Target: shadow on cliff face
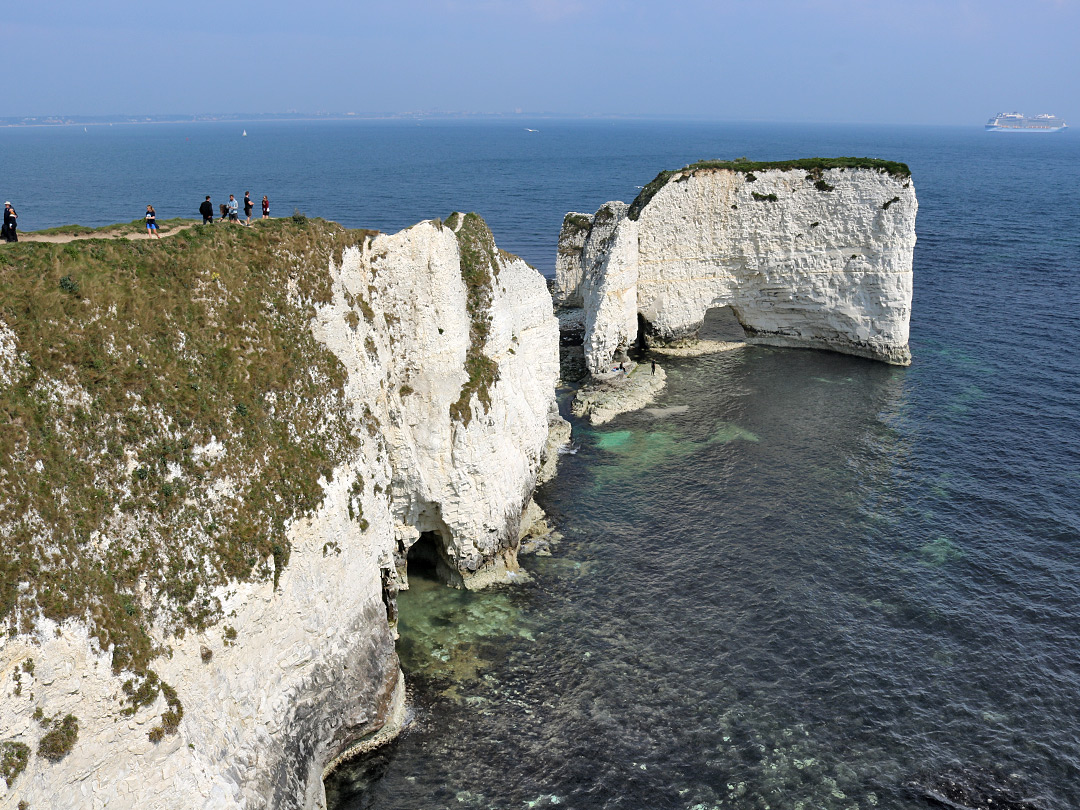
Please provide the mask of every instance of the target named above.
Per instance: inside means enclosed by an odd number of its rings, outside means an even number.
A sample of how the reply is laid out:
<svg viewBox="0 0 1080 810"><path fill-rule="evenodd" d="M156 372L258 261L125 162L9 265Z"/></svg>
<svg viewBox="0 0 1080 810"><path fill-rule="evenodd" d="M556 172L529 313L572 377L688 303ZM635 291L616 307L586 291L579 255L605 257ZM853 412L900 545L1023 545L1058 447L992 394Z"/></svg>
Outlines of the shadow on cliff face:
<svg viewBox="0 0 1080 810"><path fill-rule="evenodd" d="M419 539L407 550L407 571L410 583L414 577L454 587L461 587L461 576L447 561L443 543L437 531L422 532Z"/></svg>
<svg viewBox="0 0 1080 810"><path fill-rule="evenodd" d="M638 339L636 348L640 351L646 351L650 345L660 346L670 344L677 345L687 343L692 344L698 341L731 342L743 342L747 340L747 334L731 305L713 305L704 312L700 325L675 339L665 340L660 338L652 324L642 315L638 314Z"/></svg>
<svg viewBox="0 0 1080 810"><path fill-rule="evenodd" d="M433 532L426 532L421 534L420 539L408 550L407 557L409 578L423 578L438 581L437 573L437 554Z"/></svg>
<svg viewBox="0 0 1080 810"><path fill-rule="evenodd" d="M365 810L373 806L376 797L369 793L370 788L381 780L390 768L396 747L396 743L391 743L349 763L348 767L338 771L333 779L326 783L327 799L327 807L335 807L348 799L351 810Z"/></svg>
<svg viewBox="0 0 1080 810"><path fill-rule="evenodd" d="M702 325L698 333L698 339L728 342L741 342L746 340L747 336L745 331L736 316L731 306L714 306L705 312Z"/></svg>

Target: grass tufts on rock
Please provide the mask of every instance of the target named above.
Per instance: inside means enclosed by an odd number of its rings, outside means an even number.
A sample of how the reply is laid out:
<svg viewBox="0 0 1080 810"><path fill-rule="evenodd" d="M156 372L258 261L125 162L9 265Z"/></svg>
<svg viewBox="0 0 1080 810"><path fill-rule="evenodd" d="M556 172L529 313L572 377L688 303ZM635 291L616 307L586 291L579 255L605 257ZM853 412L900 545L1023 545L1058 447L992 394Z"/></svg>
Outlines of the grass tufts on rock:
<svg viewBox="0 0 1080 810"><path fill-rule="evenodd" d="M468 378L463 386L458 400L450 406L451 417L467 427L473 416L471 401L474 394L483 408L491 407L490 390L498 380L498 364L483 352L490 329L494 279L500 271L493 236L482 218L474 213L462 215L455 211L445 222L456 231L460 253L460 271L467 290L467 308L470 319L470 340L465 363Z"/></svg>
<svg viewBox="0 0 1080 810"><path fill-rule="evenodd" d="M39 742L38 749L38 754L55 763L64 758L73 748L78 738L78 720L73 714L68 714L61 719L53 720L50 730L43 735Z"/></svg>
<svg viewBox="0 0 1080 810"><path fill-rule="evenodd" d="M593 223L593 218L589 215L573 212L569 212L564 217L562 228L563 233L578 233L590 230Z"/></svg>
<svg viewBox="0 0 1080 810"><path fill-rule="evenodd" d="M0 775L5 781L7 787L11 788L15 780L25 769L29 763L30 747L24 743L15 741L0 742Z"/></svg>

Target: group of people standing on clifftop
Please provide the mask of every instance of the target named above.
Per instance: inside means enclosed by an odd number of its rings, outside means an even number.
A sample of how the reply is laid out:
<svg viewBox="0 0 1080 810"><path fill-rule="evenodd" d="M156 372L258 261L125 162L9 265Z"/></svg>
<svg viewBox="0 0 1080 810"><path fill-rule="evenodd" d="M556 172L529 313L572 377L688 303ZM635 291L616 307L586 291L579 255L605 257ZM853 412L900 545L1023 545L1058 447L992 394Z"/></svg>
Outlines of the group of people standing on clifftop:
<svg viewBox="0 0 1080 810"><path fill-rule="evenodd" d="M0 229L0 239L6 242L17 242L17 214L10 201L4 202L3 223ZM220 220L240 223L239 204L231 193L228 204L220 205L221 215ZM156 212L152 204L147 204L144 217L148 238L153 237L160 238L156 221ZM200 205L199 211L203 218L203 224L214 223L214 211L210 195L207 195L204 202ZM255 204L247 191L243 199L245 221L243 225L249 225ZM262 219L270 219L270 210L268 197L264 195L262 199Z"/></svg>
<svg viewBox="0 0 1080 810"><path fill-rule="evenodd" d="M228 204L219 204L220 217L218 221L226 221L240 223L239 204L234 195L230 194ZM214 209L210 195L206 195L205 199L200 206L199 211L203 218L203 224L211 224L214 220ZM243 203L245 220L242 224L249 225L251 221L251 217L255 204L250 195L250 191L245 191ZM262 219L270 219L270 210L268 197L264 195L262 199Z"/></svg>
<svg viewBox="0 0 1080 810"><path fill-rule="evenodd" d="M218 221L241 223L239 212L239 204L234 195L230 194L228 203L219 204L220 217ZM152 205L147 204L145 219L148 238L153 237L160 238L156 221L156 213ZM211 200L211 195L206 195L205 200L200 204L199 209L203 224L214 224L214 206ZM250 225L252 214L255 204L250 195L250 191L246 191L243 199L244 215L243 225ZM262 219L270 219L270 210L268 197L264 195L262 199Z"/></svg>

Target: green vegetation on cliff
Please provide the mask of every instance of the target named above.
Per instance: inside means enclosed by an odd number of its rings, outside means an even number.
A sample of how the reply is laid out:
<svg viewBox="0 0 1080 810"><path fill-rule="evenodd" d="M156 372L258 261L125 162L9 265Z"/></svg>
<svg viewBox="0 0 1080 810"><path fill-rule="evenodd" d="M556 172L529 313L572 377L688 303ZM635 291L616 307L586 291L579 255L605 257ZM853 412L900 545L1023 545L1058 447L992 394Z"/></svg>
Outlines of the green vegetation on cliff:
<svg viewBox="0 0 1080 810"><path fill-rule="evenodd" d="M29 763L30 747L24 743L12 741L0 742L0 778L4 779L7 787L11 788L15 780L25 769Z"/></svg>
<svg viewBox="0 0 1080 810"><path fill-rule="evenodd" d="M452 418L468 427L473 415L471 400L474 393L484 408L490 407L491 401L490 391L498 379L498 364L483 352L490 329L494 279L498 275L499 267L493 235L482 218L473 212L465 215L455 212L446 219L447 226L456 231L459 244L461 274L467 290L467 307L470 318L470 342L466 358L467 381L462 387L459 399L449 407Z"/></svg>
<svg viewBox="0 0 1080 810"><path fill-rule="evenodd" d="M286 219L258 223L257 227L197 226L165 240L93 239L65 244L22 243L0 247L0 457L0 525L5 547L0 559L0 619L11 633L29 630L38 616L60 621L74 616L87 622L103 651L113 645L113 668L149 675L148 663L157 654L145 629L152 621L176 634L217 621L222 609L212 589L236 580L275 580L290 555L284 529L289 520L312 512L323 501L319 479L356 451L363 426L353 423L344 402L344 367L310 333L314 306L331 300L329 259L366 236L317 219L299 223ZM182 710L170 700L164 731ZM136 705L143 681L136 679L128 698Z"/></svg>
<svg viewBox="0 0 1080 810"><path fill-rule="evenodd" d="M50 730L45 733L39 741L38 753L45 758L55 762L66 756L72 749L77 741L79 728L77 718L70 713L61 718L54 718L51 722Z"/></svg>
<svg viewBox="0 0 1080 810"><path fill-rule="evenodd" d="M757 179L752 173L773 170L804 170L813 179L818 190L829 190L821 179L821 172L832 169L861 169L878 171L900 179L910 178L910 168L904 163L871 158L846 157L826 158L813 158L763 162L741 159L730 161L699 161L677 170L666 170L661 172L647 185L642 189L629 208L628 215L630 219L637 220L642 210L663 187L676 176L685 176L704 171L732 171L749 175L746 179L751 182Z"/></svg>

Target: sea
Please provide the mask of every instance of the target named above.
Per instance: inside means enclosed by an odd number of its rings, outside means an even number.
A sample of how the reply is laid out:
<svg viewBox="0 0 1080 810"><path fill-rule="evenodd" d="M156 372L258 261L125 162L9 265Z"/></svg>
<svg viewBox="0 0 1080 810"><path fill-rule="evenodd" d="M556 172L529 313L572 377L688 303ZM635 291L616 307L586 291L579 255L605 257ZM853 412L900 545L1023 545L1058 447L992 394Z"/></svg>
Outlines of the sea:
<svg viewBox="0 0 1080 810"><path fill-rule="evenodd" d="M1068 133L1022 137L969 127L853 126L625 120L511 121L353 121L156 124L0 130L0 197L14 202L24 231L70 223L97 225L137 219L151 202L161 217L194 217L204 195L269 197L274 217L302 213L389 232L458 210L484 215L500 245L551 276L562 214L632 197L660 171L703 159L870 156L908 163L919 201L909 368L818 351L752 347L697 358L661 359L670 379L653 410L626 414L599 428L573 421L573 449L561 458L559 476L536 493L563 537L550 556L523 558L529 583L477 593L459 592L418 576L400 598L400 653L409 687L410 725L396 742L334 774L326 783L331 810L414 810L418 808L754 810L963 807L996 795L997 806L1070 810L1080 805L1080 140Z"/></svg>

